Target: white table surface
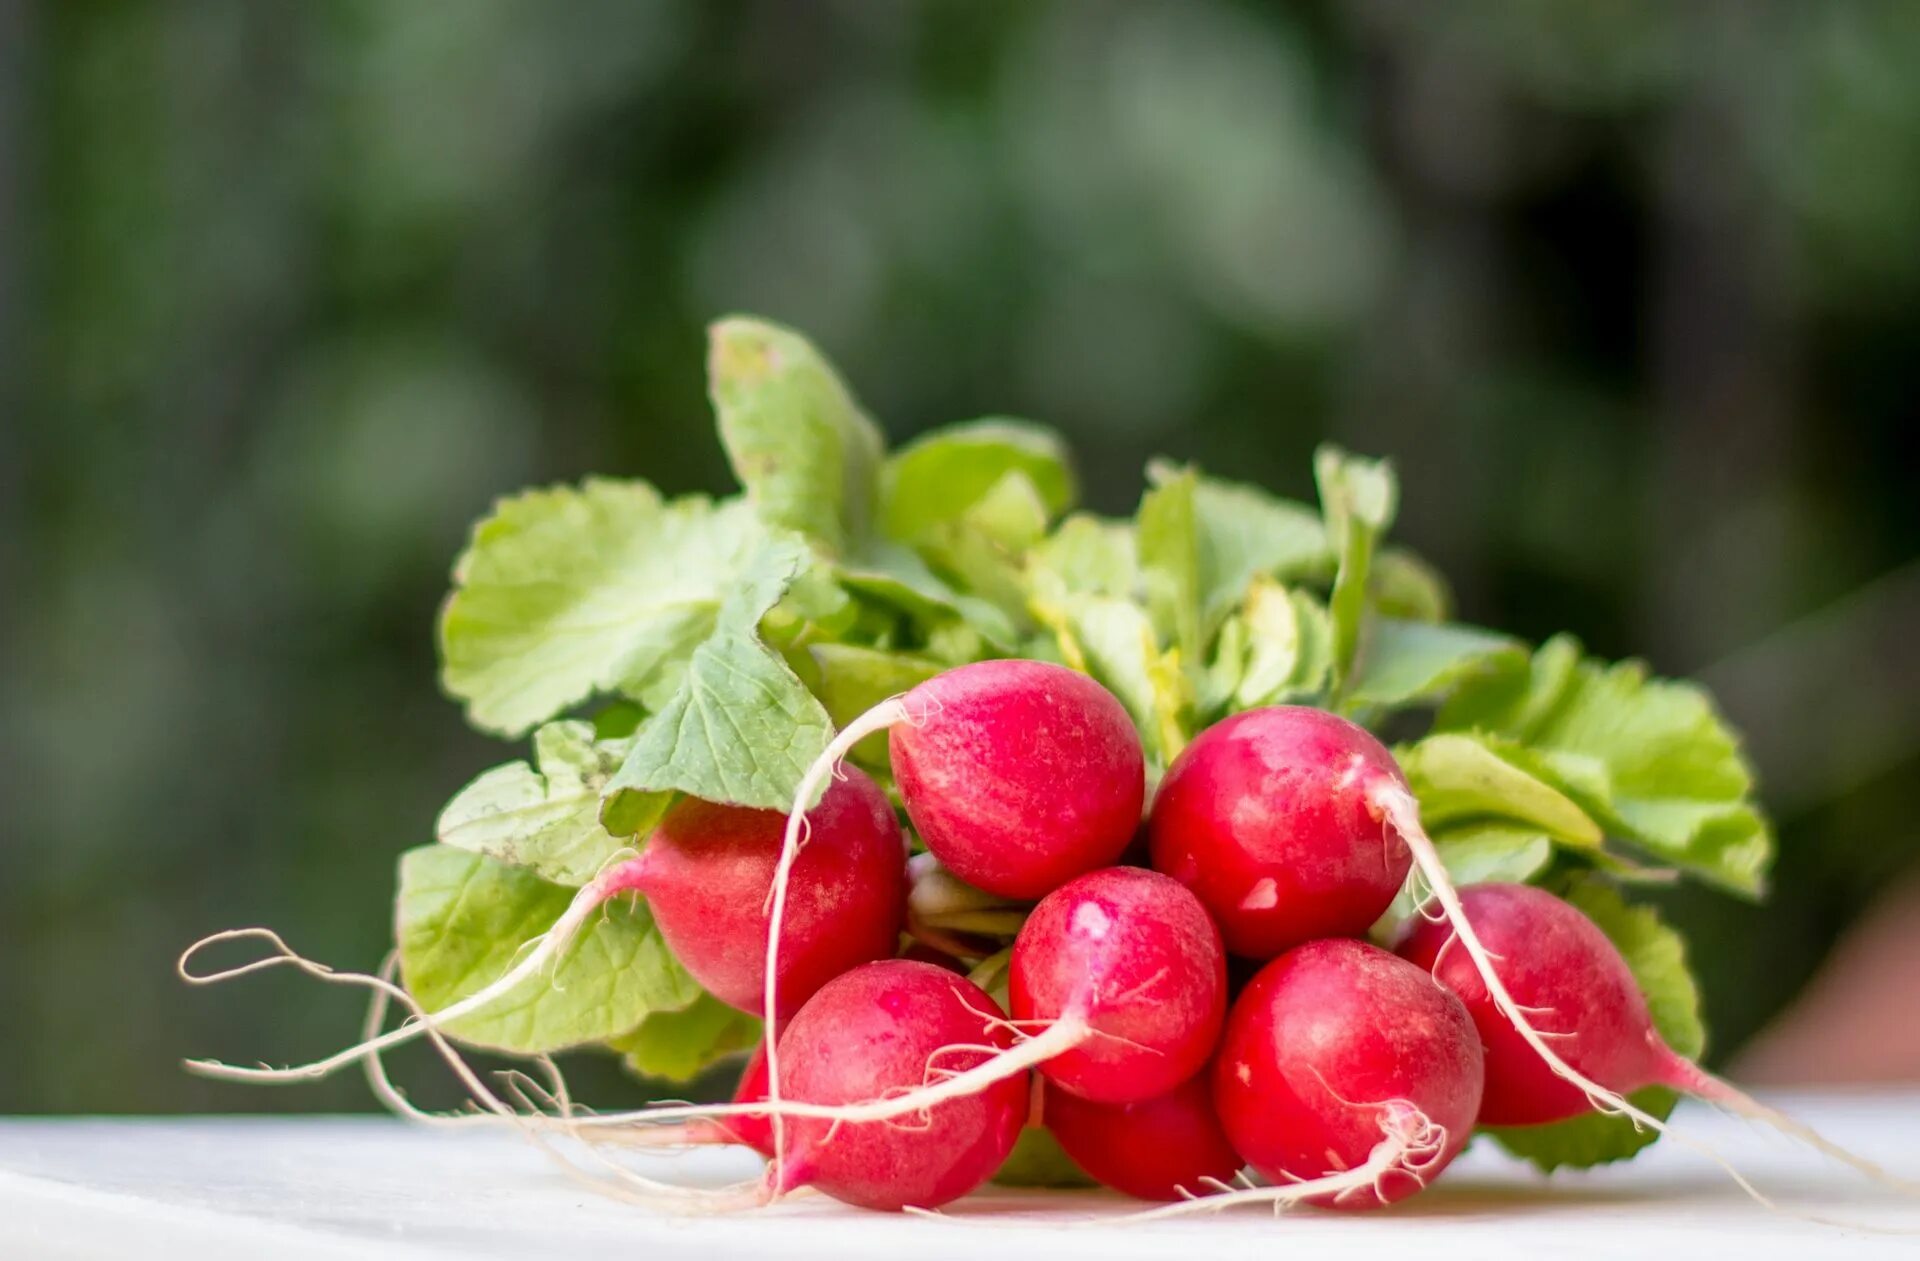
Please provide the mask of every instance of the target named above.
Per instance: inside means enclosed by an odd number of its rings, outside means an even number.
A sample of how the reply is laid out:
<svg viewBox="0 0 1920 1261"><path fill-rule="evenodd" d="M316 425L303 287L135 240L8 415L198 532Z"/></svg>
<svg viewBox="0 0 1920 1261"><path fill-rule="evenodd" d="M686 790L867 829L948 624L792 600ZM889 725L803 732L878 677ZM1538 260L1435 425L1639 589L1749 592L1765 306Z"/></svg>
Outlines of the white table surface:
<svg viewBox="0 0 1920 1261"><path fill-rule="evenodd" d="M566 1179L542 1156L510 1134L425 1130L385 1118L15 1119L0 1119L0 1258L12 1261L51 1259L444 1261L453 1257L644 1261L748 1257L907 1261L1189 1257L1194 1261L1334 1259L1338 1261L1606 1257L1701 1261L1711 1258L1920 1257L1920 1234L1879 1234L1823 1226L1765 1211L1704 1160L1671 1140L1622 1167L1542 1180L1481 1142L1430 1191L1391 1210L1355 1215L1302 1210L1277 1219L1258 1209L1149 1225L1102 1221L1138 1205L1106 1194L986 1191L954 1206L949 1221L859 1212L813 1196L760 1212L716 1218L669 1217L600 1196ZM1715 1144L1787 1208L1920 1233L1920 1200L1881 1190L1752 1126L1689 1105L1676 1118L1691 1134ZM1783 1099L1835 1139L1920 1178L1920 1094ZM757 1163L737 1152L704 1151L645 1166L681 1179L718 1182L751 1175Z"/></svg>

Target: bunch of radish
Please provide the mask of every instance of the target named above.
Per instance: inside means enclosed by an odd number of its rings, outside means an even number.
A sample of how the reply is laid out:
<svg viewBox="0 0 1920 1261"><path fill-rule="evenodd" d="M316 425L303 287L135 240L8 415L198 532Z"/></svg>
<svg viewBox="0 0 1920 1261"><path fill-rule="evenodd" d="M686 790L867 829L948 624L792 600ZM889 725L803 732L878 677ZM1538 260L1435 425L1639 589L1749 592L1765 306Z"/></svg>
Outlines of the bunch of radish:
<svg viewBox="0 0 1920 1261"><path fill-rule="evenodd" d="M484 731L534 737L536 758L491 769L455 795L431 845L404 858L396 923L400 977L337 972L300 957L264 928L217 935L187 951L179 970L200 984L283 964L376 994L364 1040L320 1061L284 1068L193 1063L210 1077L290 1082L360 1065L387 1104L433 1123L514 1126L579 1173L560 1145L598 1161L596 1184L664 1208L752 1208L809 1188L863 1208L933 1210L1040 1159L1176 1214L1253 1203L1363 1210L1416 1196L1487 1126L1507 1145L1596 1111L1665 1133L1644 1089L1662 1087L1762 1120L1886 1183L1897 1180L1712 1076L1661 1037L1635 965L1578 904L1582 879L1658 877L1633 852L1757 896L1773 846L1738 745L1699 690L1589 660L1565 637L1530 652L1508 636L1447 621L1445 585L1413 554L1381 546L1399 492L1388 465L1322 449L1320 510L1160 465L1132 522L1071 513L1073 481L1057 436L1002 419L953 426L893 454L818 352L790 330L739 318L716 324L710 368L722 439L746 489L734 500L664 499L646 483L595 479L506 499L475 531L441 620L443 681ZM731 1052L752 1051L732 1101L589 1113L574 1103L548 1052L609 1047L639 1072L688 1078ZM714 1144L757 1150L765 1175L723 1193L680 1187L623 1164L621 1149ZM385 1077L384 1053L430 1039L480 1108L468 1116L422 1114ZM545 1071L491 1085L466 1063L464 1044L531 1056ZM270 955L210 974L194 970L201 948L237 938L268 943ZM1670 932L1672 961L1660 1011L1693 992ZM1379 731L1429 731L1395 755L1362 722ZM1497 881L1455 885L1475 854ZM412 1018L383 1030L390 1001Z"/></svg>

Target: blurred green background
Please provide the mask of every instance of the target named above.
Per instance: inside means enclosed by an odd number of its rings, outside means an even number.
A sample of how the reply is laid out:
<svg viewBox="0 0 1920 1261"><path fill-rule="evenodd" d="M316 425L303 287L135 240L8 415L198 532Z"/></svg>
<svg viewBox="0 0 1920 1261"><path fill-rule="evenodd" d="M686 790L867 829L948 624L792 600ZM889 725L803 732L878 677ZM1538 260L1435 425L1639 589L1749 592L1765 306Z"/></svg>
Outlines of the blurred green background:
<svg viewBox="0 0 1920 1261"><path fill-rule="evenodd" d="M671 492L728 486L703 394L703 324L732 309L783 319L819 340L896 441L939 422L999 411L1053 422L1074 442L1093 504L1128 511L1147 455L1164 452L1304 498L1317 440L1396 457L1407 489L1399 532L1451 575L1468 618L1536 636L1571 628L1596 650L1707 678L1750 739L1784 843L1771 910L1682 893L1664 899L1693 940L1723 1055L1790 999L1860 908L1920 857L1910 791L1920 767L1920 512L1920 6L1908 3L1169 3L316 2L0 3L0 1111L366 1108L359 1081L265 1092L188 1079L182 1055L304 1059L351 1036L358 1002L295 977L189 992L170 973L176 951L212 928L267 922L312 956L366 968L386 950L393 862L470 774L505 757L437 694L430 623L467 524L501 492L593 471L644 475Z"/></svg>

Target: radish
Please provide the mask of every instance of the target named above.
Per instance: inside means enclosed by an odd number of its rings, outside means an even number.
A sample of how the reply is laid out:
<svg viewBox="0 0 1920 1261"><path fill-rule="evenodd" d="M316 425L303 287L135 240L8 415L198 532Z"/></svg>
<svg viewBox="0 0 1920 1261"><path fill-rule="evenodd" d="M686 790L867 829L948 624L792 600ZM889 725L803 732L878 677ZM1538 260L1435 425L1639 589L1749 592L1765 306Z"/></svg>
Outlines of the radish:
<svg viewBox="0 0 1920 1261"><path fill-rule="evenodd" d="M1447 922L1417 921L1398 946L1400 955L1431 974L1466 1004L1486 1050L1487 1085L1479 1117L1482 1125L1521 1126L1561 1121L1596 1108L1622 1113L1661 1132L1667 1126L1627 1101L1625 1095L1656 1084L1696 1096L1741 1115L1760 1120L1881 1182L1912 1187L1874 1164L1836 1145L1798 1121L1764 1105L1670 1049L1655 1029L1644 997L1625 959L1601 929L1576 907L1544 890L1518 884L1485 884L1460 890Z"/></svg>
<svg viewBox="0 0 1920 1261"><path fill-rule="evenodd" d="M1010 1008L1019 1026L1048 1025L1044 1038L1076 1030L1057 1055L1039 1063L1039 1072L1066 1091L1101 1102L1131 1103L1163 1094L1197 1072L1211 1054L1223 1021L1226 1003L1225 958L1218 931L1194 894L1164 875L1140 868L1114 867L1083 875L1044 898L1029 916L1013 946L1009 982Z"/></svg>
<svg viewBox="0 0 1920 1261"><path fill-rule="evenodd" d="M1153 805L1149 825L1152 865L1192 888L1216 918L1231 952L1264 959L1311 939L1362 934L1380 917L1403 885L1412 860L1405 842L1381 826L1386 796L1411 797L1388 750L1360 727L1331 713L1304 707L1283 706L1251 710L1216 723L1193 740L1169 768Z"/></svg>
<svg viewBox="0 0 1920 1261"><path fill-rule="evenodd" d="M1300 1184L1276 1189L1307 1193L1289 1197L1331 1207L1364 1208L1393 1202L1418 1192L1451 1161L1470 1139L1482 1096L1484 1064L1479 1038L1463 1004L1419 969L1364 941L1333 939L1303 944L1267 965L1234 1004L1213 1071L1213 1097L1223 1129L1237 1153L1269 1182Z"/></svg>
<svg viewBox="0 0 1920 1261"><path fill-rule="evenodd" d="M1207 1075L1204 1071L1164 1094L1143 1101L1117 1105L1096 1103L1055 1088L1043 1092L1043 1122L1074 1162L1103 1185L1141 1199L1174 1200L1223 1188L1243 1164L1229 1143L1215 1115Z"/></svg>
<svg viewBox="0 0 1920 1261"><path fill-rule="evenodd" d="M1145 785L1144 756L1137 732L1121 702L1092 678L1061 666L1027 660L994 660L959 667L928 680L892 703L899 719L922 714L891 732L890 761L908 816L925 846L958 878L991 894L1022 899L1037 899L1078 874L1112 864L1126 848L1139 825Z"/></svg>
<svg viewBox="0 0 1920 1261"><path fill-rule="evenodd" d="M761 944L768 933L767 895L778 865L785 819L781 812L724 805L688 798L677 803L660 822L640 856L624 866L627 881L645 895L659 929L675 957L715 998L748 1012L763 1015L767 985ZM788 1016L822 986L849 968L895 954L906 915L905 839L884 791L864 772L849 767L843 779L831 784L809 816L810 840L791 868L779 978L778 1014Z"/></svg>
<svg viewBox="0 0 1920 1261"><path fill-rule="evenodd" d="M859 967L824 986L793 1018L779 1040L783 1091L795 1102L830 1106L881 1098L918 1087L931 1077L964 1072L1012 1044L1012 1034L998 1005L981 988L934 965L891 959ZM911 1124L804 1117L787 1119L766 1186L773 1195L810 1185L846 1202L875 1209L932 1208L962 1196L985 1182L1010 1153L1028 1113L1028 1084L1022 1073L927 1108Z"/></svg>

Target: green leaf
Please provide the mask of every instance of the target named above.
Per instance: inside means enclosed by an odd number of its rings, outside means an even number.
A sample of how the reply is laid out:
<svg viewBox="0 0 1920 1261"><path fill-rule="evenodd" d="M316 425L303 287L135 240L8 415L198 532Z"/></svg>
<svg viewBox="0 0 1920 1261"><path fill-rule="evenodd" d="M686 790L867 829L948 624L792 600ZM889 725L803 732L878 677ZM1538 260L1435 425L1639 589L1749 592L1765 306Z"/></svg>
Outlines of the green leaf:
<svg viewBox="0 0 1920 1261"><path fill-rule="evenodd" d="M813 687L836 729L844 726L882 701L909 690L942 671L942 663L920 656L841 644L817 644L808 649L819 673ZM886 766L888 745L885 732L877 732L854 747L853 759L869 766Z"/></svg>
<svg viewBox="0 0 1920 1261"><path fill-rule="evenodd" d="M1066 1189L1091 1187L1099 1184L1078 1166L1043 1125L1029 1123L1021 1131L1013 1148L1001 1167L991 1177L993 1183L1004 1186Z"/></svg>
<svg viewBox="0 0 1920 1261"><path fill-rule="evenodd" d="M780 654L761 642L755 629L761 616L776 602L804 561L804 556L770 549L735 588L712 636L695 650L677 692L640 726L624 762L608 785L601 821L611 829L637 810L631 795L681 792L713 802L786 810L808 766L823 751L833 732L828 715Z"/></svg>
<svg viewBox="0 0 1920 1261"><path fill-rule="evenodd" d="M505 500L477 526L454 571L454 588L438 621L443 687L465 704L470 722L488 731L516 736L597 693L618 692L652 706L671 693L690 652L710 634L725 596L769 543L766 531L742 502L715 504L697 495L665 504L647 483L589 479L580 486L531 490Z"/></svg>
<svg viewBox="0 0 1920 1261"><path fill-rule="evenodd" d="M1694 684L1651 678L1642 662L1610 665L1580 658L1578 646L1564 636L1538 649L1528 668L1498 673L1464 687L1440 712L1436 726L1443 730L1475 729L1507 736L1541 755L1606 832L1658 858L1746 896L1759 896L1773 851L1771 831L1752 800L1753 777L1734 735L1719 717L1706 693Z"/></svg>
<svg viewBox="0 0 1920 1261"><path fill-rule="evenodd" d="M396 934L405 986L428 1011L439 1010L497 980L519 958L526 943L550 928L578 891L543 880L531 871L449 846L431 845L402 855L396 910ZM488 1008L452 1023L449 1032L467 1043L522 1054L538 1054L611 1038L631 1030L655 1010L676 1010L690 1004L701 991L667 950L645 905L632 897L611 901L581 934L556 968L530 979Z"/></svg>
<svg viewBox="0 0 1920 1261"><path fill-rule="evenodd" d="M888 459L882 471L882 528L889 537L908 544L921 543L940 525L957 521L998 486L1009 473L1021 473L1036 494L1046 519L1056 518L1070 508L1077 493L1065 446L1053 430L1027 422L1003 418L991 418L943 427L922 436Z"/></svg>
<svg viewBox="0 0 1920 1261"><path fill-rule="evenodd" d="M609 1041L608 1047L623 1057L628 1068L640 1076L680 1083L688 1082L725 1058L751 1050L762 1038L762 1020L727 1005L703 991L691 1004L678 1011L653 1011L633 1030Z"/></svg>
<svg viewBox="0 0 1920 1261"><path fill-rule="evenodd" d="M713 324L709 341L709 390L728 458L755 511L765 522L797 531L837 556L869 532L885 442L827 361L809 341L791 330L758 319L732 317Z"/></svg>
<svg viewBox="0 0 1920 1261"><path fill-rule="evenodd" d="M1244 709L1317 697L1325 687L1332 664L1332 636L1327 610L1311 594L1257 578L1248 592L1245 606L1238 616L1246 644L1244 664L1233 695L1234 704Z"/></svg>
<svg viewBox="0 0 1920 1261"><path fill-rule="evenodd" d="M681 792L710 801L779 810L788 809L808 766L825 749L834 729L825 711L781 657L747 631L722 632L696 650L680 692L642 726L625 761L609 785L609 794Z"/></svg>
<svg viewBox="0 0 1920 1261"><path fill-rule="evenodd" d="M1464 822L1507 821L1546 833L1558 843L1584 849L1598 849L1604 837L1600 826L1544 772L1545 768L1524 747L1484 735L1449 733L1431 736L1398 753L1398 762L1420 804L1421 818L1429 829L1436 832Z"/></svg>
<svg viewBox="0 0 1920 1261"><path fill-rule="evenodd" d="M1338 561L1329 607L1332 622L1334 655L1333 672L1336 685L1344 690L1357 653L1367 605L1370 578L1376 545L1391 523L1397 507L1397 483L1389 463L1352 456L1331 445L1323 445L1315 454L1315 474L1320 494L1327 536Z"/></svg>
<svg viewBox="0 0 1920 1261"><path fill-rule="evenodd" d="M1513 669L1525 660L1525 647L1510 637L1466 626L1377 617L1369 619L1343 698L1342 710L1351 711L1373 706L1392 708L1439 699L1478 674L1501 668Z"/></svg>
<svg viewBox="0 0 1920 1261"><path fill-rule="evenodd" d="M1704 1051L1706 1036L1699 1009L1699 993L1687 964L1684 940L1649 908L1627 905L1612 888L1595 878L1577 882L1566 897L1593 920L1621 951L1648 1002L1656 1029L1673 1051L1694 1060ZM1549 1172L1560 1167L1582 1168L1627 1159L1658 1139L1657 1133L1637 1130L1629 1119L1595 1112L1551 1125L1495 1128L1488 1130L1505 1149ZM1637 1106L1664 1120L1671 1112L1677 1097L1666 1088L1650 1088L1629 1097Z"/></svg>
<svg viewBox="0 0 1920 1261"><path fill-rule="evenodd" d="M601 793L627 752L628 740L594 741L594 728L585 722L565 721L545 724L535 732L533 762L515 761L487 770L457 793L442 811L435 830L438 841L513 865L528 866L545 879L575 887L586 884L624 844L601 827Z"/></svg>

